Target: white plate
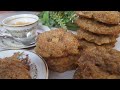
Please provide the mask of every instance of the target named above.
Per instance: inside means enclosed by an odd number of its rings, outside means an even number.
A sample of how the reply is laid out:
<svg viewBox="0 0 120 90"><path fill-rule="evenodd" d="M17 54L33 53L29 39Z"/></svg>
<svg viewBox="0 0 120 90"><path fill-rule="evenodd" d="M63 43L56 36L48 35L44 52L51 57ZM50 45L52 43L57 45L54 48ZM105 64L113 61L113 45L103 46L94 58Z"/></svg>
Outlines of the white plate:
<svg viewBox="0 0 120 90"><path fill-rule="evenodd" d="M46 62L40 57L34 53L29 51L23 50L4 50L6 51L1 51L0 54L0 58L10 57L11 56L15 53L18 52L22 52L20 53L24 52L25 55L28 55L31 63L30 66L30 74L33 80L34 79L48 79L48 68Z"/></svg>

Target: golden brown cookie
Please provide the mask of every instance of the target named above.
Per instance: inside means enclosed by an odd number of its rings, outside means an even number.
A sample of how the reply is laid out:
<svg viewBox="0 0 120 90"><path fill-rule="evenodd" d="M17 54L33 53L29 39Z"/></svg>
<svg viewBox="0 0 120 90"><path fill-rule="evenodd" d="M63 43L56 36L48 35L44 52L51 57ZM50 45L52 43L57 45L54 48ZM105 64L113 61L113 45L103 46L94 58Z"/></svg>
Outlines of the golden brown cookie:
<svg viewBox="0 0 120 90"><path fill-rule="evenodd" d="M119 24L120 20L120 15L118 11L77 11L77 13L76 11L77 15L82 16L88 18L92 18L100 22L102 22L108 24Z"/></svg>
<svg viewBox="0 0 120 90"><path fill-rule="evenodd" d="M76 22L78 25L79 27L80 25L80 28L91 32L94 33L99 34L103 34L114 35L118 35L120 32L120 25L108 25L95 21L92 19L91 19L80 17L80 18L76 20Z"/></svg>
<svg viewBox="0 0 120 90"><path fill-rule="evenodd" d="M74 74L73 78L76 79L120 79L120 76L115 74L111 74L100 69L96 66L92 64L88 63L84 64L81 64L81 66L77 68Z"/></svg>
<svg viewBox="0 0 120 90"><path fill-rule="evenodd" d="M85 30L81 29L80 28L77 32L77 35L79 39L85 39L87 41L95 43L99 45L113 43L114 43L118 40L116 40L117 36L107 35L101 35L95 34Z"/></svg>
<svg viewBox="0 0 120 90"><path fill-rule="evenodd" d="M79 40L80 44L81 47L79 47L83 49L83 50L88 48L101 47L105 48L106 49L112 49L115 45L115 43L108 44L98 45L94 43L89 42L85 40Z"/></svg>
<svg viewBox="0 0 120 90"><path fill-rule="evenodd" d="M79 55L75 55L77 56L69 56L57 58L47 58L45 59L48 65L49 69L56 72L61 72L59 73L64 72L70 70L76 69L78 65L77 64L77 60L79 59Z"/></svg>
<svg viewBox="0 0 120 90"><path fill-rule="evenodd" d="M31 79L31 77L28 69L26 65L24 65L21 61L16 59L15 61L15 57L14 59L12 56L13 60L10 58L1 59L0 62L0 79Z"/></svg>
<svg viewBox="0 0 120 90"><path fill-rule="evenodd" d="M52 57L58 57L70 55L77 55L79 53L79 49L78 49L80 45L78 40L76 39L75 35L70 32L68 32L62 29L55 29L57 30L53 30L46 32L45 32L39 35L37 41L35 50L37 54L42 56L43 57L47 57L45 58Z"/></svg>
<svg viewBox="0 0 120 90"><path fill-rule="evenodd" d="M105 72L110 72L108 73L113 74L120 75L120 51L118 51L114 49L107 49L99 47L95 47L93 48L89 48L85 50L82 52L80 57L78 61L78 65L81 66L81 64L84 64L89 63L94 65Z"/></svg>

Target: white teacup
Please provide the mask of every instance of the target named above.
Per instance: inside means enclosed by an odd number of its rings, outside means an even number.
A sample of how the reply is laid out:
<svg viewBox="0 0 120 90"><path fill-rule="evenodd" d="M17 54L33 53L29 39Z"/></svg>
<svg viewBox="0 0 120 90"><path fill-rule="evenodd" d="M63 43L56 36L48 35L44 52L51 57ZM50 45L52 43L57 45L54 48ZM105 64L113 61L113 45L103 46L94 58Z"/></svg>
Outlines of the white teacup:
<svg viewBox="0 0 120 90"><path fill-rule="evenodd" d="M38 20L39 20L38 16L31 14L18 14L20 15L16 15L5 18L2 22L3 26L7 31L7 32L11 34L13 38L22 42L27 42L31 43L30 42L32 43L34 39L35 41L37 26L38 28Z"/></svg>

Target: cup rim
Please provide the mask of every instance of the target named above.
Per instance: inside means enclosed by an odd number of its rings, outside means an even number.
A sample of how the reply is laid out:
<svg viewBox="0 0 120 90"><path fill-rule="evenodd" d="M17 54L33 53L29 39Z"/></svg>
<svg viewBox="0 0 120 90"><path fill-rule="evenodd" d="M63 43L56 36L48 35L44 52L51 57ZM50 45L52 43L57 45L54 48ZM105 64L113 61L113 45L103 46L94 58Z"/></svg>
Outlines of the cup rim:
<svg viewBox="0 0 120 90"><path fill-rule="evenodd" d="M3 26L16 27L22 27L31 25L37 22L38 22L39 18L37 15L31 14L20 14L16 15L13 15L6 18L2 20L2 22ZM22 15L24 17L28 17L32 18L33 17L37 19L33 22L29 24L21 25L10 25L5 23L6 21L7 20L11 18L20 17L22 18Z"/></svg>

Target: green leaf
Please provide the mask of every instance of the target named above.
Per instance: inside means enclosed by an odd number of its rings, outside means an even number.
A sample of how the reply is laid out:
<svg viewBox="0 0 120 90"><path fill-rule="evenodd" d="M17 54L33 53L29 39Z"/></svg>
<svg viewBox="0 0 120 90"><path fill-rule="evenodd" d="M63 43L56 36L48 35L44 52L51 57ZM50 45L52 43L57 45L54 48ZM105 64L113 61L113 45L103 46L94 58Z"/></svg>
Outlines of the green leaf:
<svg viewBox="0 0 120 90"><path fill-rule="evenodd" d="M45 24L49 26L49 11L45 11L43 15L43 22L47 23Z"/></svg>
<svg viewBox="0 0 120 90"><path fill-rule="evenodd" d="M79 27L77 24L73 23L67 23L67 25L66 25L69 31L70 30L76 31L80 28Z"/></svg>
<svg viewBox="0 0 120 90"><path fill-rule="evenodd" d="M50 27L57 27L67 29L73 28L75 31L76 27L75 25L69 25L70 23L73 24L72 22L76 19L75 12L73 11L42 11L44 12L40 13L39 18L44 25L46 25Z"/></svg>

